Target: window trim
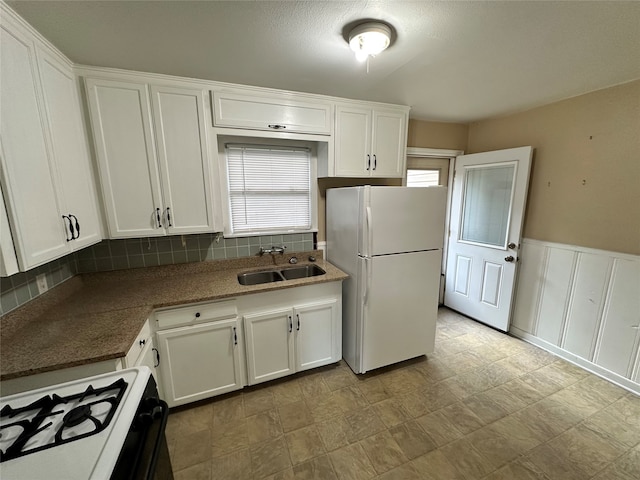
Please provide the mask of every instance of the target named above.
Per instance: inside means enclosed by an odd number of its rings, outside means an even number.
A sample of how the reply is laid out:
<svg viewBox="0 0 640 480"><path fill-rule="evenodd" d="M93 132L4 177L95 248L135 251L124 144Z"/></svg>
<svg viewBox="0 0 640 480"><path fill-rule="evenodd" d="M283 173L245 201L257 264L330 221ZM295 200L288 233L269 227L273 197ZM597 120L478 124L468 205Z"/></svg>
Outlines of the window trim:
<svg viewBox="0 0 640 480"><path fill-rule="evenodd" d="M221 200L223 227L223 234L225 238L234 238L273 235L279 235L309 233L314 233L318 231L318 211L317 162L317 142L270 138L223 136L218 134L218 154L220 178L219 184ZM230 196L227 169L226 144L236 144L262 146L268 148L278 147L291 148L301 148L308 149L310 154L310 212L311 228L306 229L268 229L257 231L242 231L234 232L232 228L230 205Z"/></svg>

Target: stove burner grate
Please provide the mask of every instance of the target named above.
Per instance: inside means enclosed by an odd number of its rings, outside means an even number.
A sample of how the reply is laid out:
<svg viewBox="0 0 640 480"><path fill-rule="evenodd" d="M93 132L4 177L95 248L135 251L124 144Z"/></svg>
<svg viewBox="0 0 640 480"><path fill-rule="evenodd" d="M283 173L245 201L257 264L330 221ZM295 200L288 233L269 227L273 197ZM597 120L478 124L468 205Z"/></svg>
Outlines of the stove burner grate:
<svg viewBox="0 0 640 480"><path fill-rule="evenodd" d="M61 397L55 394L44 396L29 405L15 409L8 405L4 406L0 412L0 420L4 422L0 426L0 441L4 435L3 433L18 429L22 429L13 442L4 450L0 450L0 463L32 453L97 434L108 426L114 415L128 385L124 379L120 378L108 386L95 389L90 384L82 393ZM45 444L33 447L26 447L27 443L37 435L50 428L56 429L52 440ZM71 433L67 438L63 438L64 432L82 424L87 421L91 422L94 427L84 433L76 434ZM108 409L103 419L96 418L92 407L100 404L106 404ZM58 419L65 409L54 411L54 408L73 403L80 403ZM18 417L14 422L10 420Z"/></svg>

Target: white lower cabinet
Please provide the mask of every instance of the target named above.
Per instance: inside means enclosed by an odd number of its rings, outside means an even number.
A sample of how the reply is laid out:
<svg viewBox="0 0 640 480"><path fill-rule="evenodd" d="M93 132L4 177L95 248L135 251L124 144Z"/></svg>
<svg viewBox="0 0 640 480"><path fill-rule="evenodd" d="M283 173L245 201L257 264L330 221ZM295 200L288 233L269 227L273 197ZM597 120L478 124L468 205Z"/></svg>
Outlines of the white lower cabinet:
<svg viewBox="0 0 640 480"><path fill-rule="evenodd" d="M249 314L244 316L244 323L246 335L247 365L249 384L254 384L274 379L295 373L296 369L295 360L292 309L286 309Z"/></svg>
<svg viewBox="0 0 640 480"><path fill-rule="evenodd" d="M341 357L341 346L336 344L336 339L342 338L337 329L341 329L341 314L338 310L338 302L336 298L322 302L294 307L295 342L296 352L296 371L302 371L339 361Z"/></svg>
<svg viewBox="0 0 640 480"><path fill-rule="evenodd" d="M172 407L195 401L242 388L243 384L241 346L241 331L237 318L223 320L177 328L158 332L157 336L161 377L165 401Z"/></svg>
<svg viewBox="0 0 640 480"><path fill-rule="evenodd" d="M342 350L335 340L342 338L337 332L341 327L341 315L338 309L339 302L336 298L313 303L300 305L290 308L252 313L244 316L246 340L248 380L250 384L255 384L335 362L340 360Z"/></svg>
<svg viewBox="0 0 640 480"><path fill-rule="evenodd" d="M151 371L153 375L157 385L159 385L159 376L156 370L157 364L155 353L158 350L154 348L153 340L149 339L144 346L143 349L134 365L132 366L144 366L148 367Z"/></svg>
<svg viewBox="0 0 640 480"><path fill-rule="evenodd" d="M154 314L156 335L155 343L158 354L158 372L164 400L172 407L192 402L282 377L301 371L337 362L342 358L342 285L339 281L240 296L235 299L189 305L159 310ZM151 354L146 360L152 365L157 364Z"/></svg>

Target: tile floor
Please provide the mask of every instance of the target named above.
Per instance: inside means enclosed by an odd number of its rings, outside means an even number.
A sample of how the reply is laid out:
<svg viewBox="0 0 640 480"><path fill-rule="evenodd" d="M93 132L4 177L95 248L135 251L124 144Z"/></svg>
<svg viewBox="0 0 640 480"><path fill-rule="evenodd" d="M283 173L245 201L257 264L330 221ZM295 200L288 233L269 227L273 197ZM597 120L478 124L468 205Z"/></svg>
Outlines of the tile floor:
<svg viewBox="0 0 640 480"><path fill-rule="evenodd" d="M175 410L169 417L167 435L176 480L310 479L453 480L461 479L640 480L640 398L522 341L497 332L446 309L440 309L435 353L428 360L424 357L362 376L355 376L344 362Z"/></svg>

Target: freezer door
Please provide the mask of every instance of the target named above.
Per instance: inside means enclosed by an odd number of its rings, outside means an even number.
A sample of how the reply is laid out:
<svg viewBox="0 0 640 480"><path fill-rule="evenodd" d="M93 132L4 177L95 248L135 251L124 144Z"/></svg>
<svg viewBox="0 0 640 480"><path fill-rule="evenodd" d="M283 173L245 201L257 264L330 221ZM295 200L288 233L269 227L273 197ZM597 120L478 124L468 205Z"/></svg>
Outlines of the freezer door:
<svg viewBox="0 0 640 480"><path fill-rule="evenodd" d="M425 354L429 354L434 351L441 257L441 250L428 251L375 257L368 259L366 272L367 282L364 292L361 373Z"/></svg>
<svg viewBox="0 0 640 480"><path fill-rule="evenodd" d="M423 188L367 186L362 189L361 194L360 221L363 226L359 242L359 253L364 256L370 256L436 249L441 249L443 245L446 203L446 187L429 187Z"/></svg>

